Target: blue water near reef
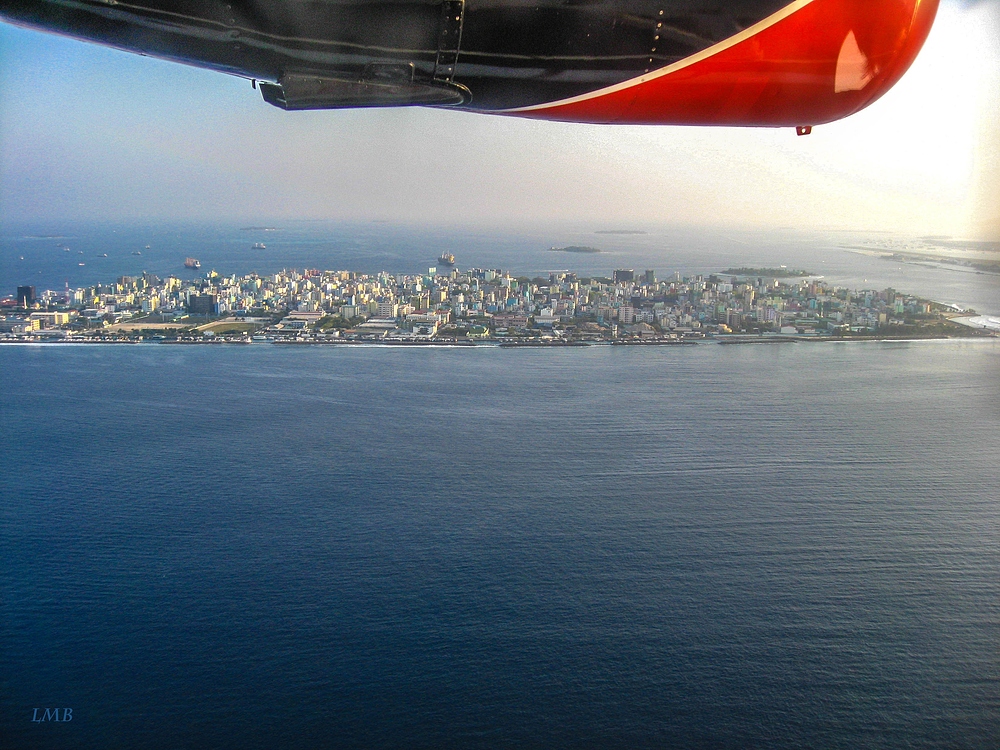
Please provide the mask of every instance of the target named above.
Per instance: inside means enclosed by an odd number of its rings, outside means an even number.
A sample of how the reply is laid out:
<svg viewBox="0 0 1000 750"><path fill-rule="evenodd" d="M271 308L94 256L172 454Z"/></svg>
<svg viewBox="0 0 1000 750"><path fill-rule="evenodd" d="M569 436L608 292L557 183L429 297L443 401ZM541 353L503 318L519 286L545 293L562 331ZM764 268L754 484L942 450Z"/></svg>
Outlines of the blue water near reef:
<svg viewBox="0 0 1000 750"><path fill-rule="evenodd" d="M16 748L541 747L572 748L980 748L1000 746L1000 346L996 341L522 350L233 346L0 346L0 557L0 746ZM32 723L37 707L70 707L71 723Z"/></svg>
<svg viewBox="0 0 1000 750"><path fill-rule="evenodd" d="M894 236L881 233L778 231L758 232L653 226L638 226L643 235L598 234L621 225L545 225L501 228L411 227L391 224L299 221L260 222L258 227L272 227L274 231L250 230L241 224L99 224L64 222L43 224L8 221L0 225L0 295L13 295L17 285L34 285L40 290L111 283L120 276L150 273L190 278L200 273L183 268L185 257L198 257L204 274L213 269L222 274L273 273L285 268L312 268L366 272L425 273L443 251L455 254L459 267L502 268L516 274L545 275L548 271L570 269L585 275L610 276L614 268L653 269L660 276L704 274L739 266L800 268L823 276L827 281L857 289L883 289L888 286L937 301L973 308L982 314L1000 314L1000 275L979 273L967 268L900 263L861 255L846 248ZM593 255L550 252L549 247L593 246L603 251Z"/></svg>

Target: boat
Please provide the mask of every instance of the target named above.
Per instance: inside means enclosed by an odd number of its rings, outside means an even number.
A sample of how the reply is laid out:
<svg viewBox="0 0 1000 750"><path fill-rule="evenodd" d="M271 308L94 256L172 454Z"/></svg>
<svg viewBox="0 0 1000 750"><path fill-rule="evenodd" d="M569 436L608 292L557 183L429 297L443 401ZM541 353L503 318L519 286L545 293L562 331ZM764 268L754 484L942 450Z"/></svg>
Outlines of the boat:
<svg viewBox="0 0 1000 750"><path fill-rule="evenodd" d="M185 259L184 266L191 269L200 269L201 265L200 260L193 258L189 257Z"/></svg>
<svg viewBox="0 0 1000 750"><path fill-rule="evenodd" d="M261 242L257 242L253 244L253 249L266 249L266 245Z"/></svg>
<svg viewBox="0 0 1000 750"><path fill-rule="evenodd" d="M448 253L442 253L438 259L438 264L445 266L455 266L455 255Z"/></svg>
<svg viewBox="0 0 1000 750"><path fill-rule="evenodd" d="M133 251L131 254L135 256L141 256L141 251Z"/></svg>

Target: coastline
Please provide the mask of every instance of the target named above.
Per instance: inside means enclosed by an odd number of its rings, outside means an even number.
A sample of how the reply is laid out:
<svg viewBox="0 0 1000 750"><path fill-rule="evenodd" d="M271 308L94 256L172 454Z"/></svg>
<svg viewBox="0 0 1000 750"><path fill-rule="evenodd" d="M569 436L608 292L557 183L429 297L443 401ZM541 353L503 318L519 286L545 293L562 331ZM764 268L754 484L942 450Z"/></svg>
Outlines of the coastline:
<svg viewBox="0 0 1000 750"><path fill-rule="evenodd" d="M990 329L982 332L959 336L939 335L917 336L811 336L774 334L767 336L721 335L694 339L635 339L576 341L564 340L542 341L493 340L471 341L467 340L345 339L271 339L263 340L218 338L202 340L158 340L141 337L131 338L102 338L77 336L0 338L0 346L116 346L157 345L180 346L246 346L250 345L309 346L435 348L500 348L504 349L613 347L674 347L716 345L773 345L839 343L907 343L926 341L950 341L961 342L995 340L1000 338L1000 331Z"/></svg>

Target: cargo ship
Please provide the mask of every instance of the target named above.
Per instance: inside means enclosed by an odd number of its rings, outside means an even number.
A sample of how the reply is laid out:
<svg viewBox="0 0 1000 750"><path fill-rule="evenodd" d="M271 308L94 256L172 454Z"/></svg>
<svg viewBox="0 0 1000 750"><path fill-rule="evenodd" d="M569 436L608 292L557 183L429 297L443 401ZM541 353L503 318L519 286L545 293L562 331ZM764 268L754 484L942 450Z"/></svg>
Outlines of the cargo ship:
<svg viewBox="0 0 1000 750"><path fill-rule="evenodd" d="M185 259L184 266L191 269L200 269L201 265L200 261L194 258L189 257Z"/></svg>
<svg viewBox="0 0 1000 750"><path fill-rule="evenodd" d="M444 266L455 266L455 255L448 253L444 253L439 256L438 260L438 264Z"/></svg>

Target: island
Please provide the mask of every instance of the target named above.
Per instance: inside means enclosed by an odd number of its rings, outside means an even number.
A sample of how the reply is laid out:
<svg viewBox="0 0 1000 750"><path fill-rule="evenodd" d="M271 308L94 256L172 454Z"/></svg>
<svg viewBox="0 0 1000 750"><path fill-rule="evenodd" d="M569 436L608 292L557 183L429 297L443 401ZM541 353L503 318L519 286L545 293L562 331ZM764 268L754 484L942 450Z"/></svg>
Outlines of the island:
<svg viewBox="0 0 1000 750"><path fill-rule="evenodd" d="M609 278L559 270L534 278L497 268L452 268L420 273L363 273L347 270L288 269L270 274L223 275L214 271L187 278L143 273L76 289L37 290L30 286L17 287L16 295L0 299L0 343L45 342L203 344L350 344L518 346L753 344L996 336L1000 319L891 289L854 289L805 278L784 280L755 268L751 274L713 273L657 279L654 270L615 269Z"/></svg>
<svg viewBox="0 0 1000 750"><path fill-rule="evenodd" d="M601 230L595 231L595 234L604 235L644 235L649 234L645 231L639 230L619 229L621 230Z"/></svg>
<svg viewBox="0 0 1000 750"><path fill-rule="evenodd" d="M752 277L756 276L774 278L796 278L813 276L817 275L804 270L790 269L783 267L774 268L772 267L741 267L737 268L730 268L720 272L727 275L746 277Z"/></svg>

